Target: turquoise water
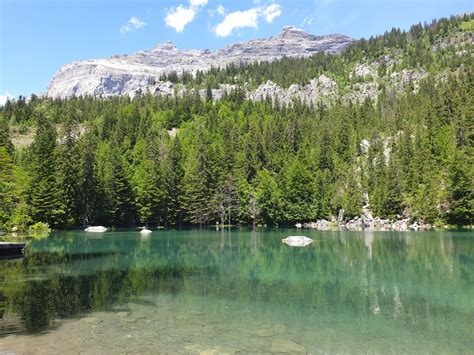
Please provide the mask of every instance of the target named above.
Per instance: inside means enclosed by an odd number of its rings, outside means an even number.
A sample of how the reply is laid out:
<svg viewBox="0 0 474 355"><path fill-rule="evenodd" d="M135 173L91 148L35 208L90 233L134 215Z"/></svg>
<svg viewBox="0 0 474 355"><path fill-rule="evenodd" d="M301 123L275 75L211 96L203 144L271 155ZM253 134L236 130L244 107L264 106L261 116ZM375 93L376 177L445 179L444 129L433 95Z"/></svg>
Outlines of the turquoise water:
<svg viewBox="0 0 474 355"><path fill-rule="evenodd" d="M209 230L155 231L147 238L134 231L119 231L96 235L82 232L57 232L45 239L28 241L26 259L0 261L0 352L87 353L157 353L235 353L266 352L349 353L474 353L474 232L424 232L408 233L386 232L324 232L275 229L254 231L244 230ZM315 240L305 248L292 248L282 243L281 239L294 234L303 234Z"/></svg>

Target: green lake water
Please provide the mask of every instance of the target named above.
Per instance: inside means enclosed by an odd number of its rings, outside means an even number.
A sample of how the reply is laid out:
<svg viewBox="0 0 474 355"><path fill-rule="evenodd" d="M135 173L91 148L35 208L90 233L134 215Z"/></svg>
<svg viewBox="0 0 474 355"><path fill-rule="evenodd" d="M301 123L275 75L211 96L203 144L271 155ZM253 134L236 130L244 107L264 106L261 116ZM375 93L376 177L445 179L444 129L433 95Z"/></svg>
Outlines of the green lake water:
<svg viewBox="0 0 474 355"><path fill-rule="evenodd" d="M157 230L145 238L135 231L117 231L90 235L82 231L54 233L45 239L28 241L26 258L17 260L0 260L0 353L233 353L307 352L311 354L328 353L474 353L474 232L418 232L408 233L386 232L328 232L285 230ZM280 241L287 236L300 234L313 238L315 242L303 248L289 247Z"/></svg>

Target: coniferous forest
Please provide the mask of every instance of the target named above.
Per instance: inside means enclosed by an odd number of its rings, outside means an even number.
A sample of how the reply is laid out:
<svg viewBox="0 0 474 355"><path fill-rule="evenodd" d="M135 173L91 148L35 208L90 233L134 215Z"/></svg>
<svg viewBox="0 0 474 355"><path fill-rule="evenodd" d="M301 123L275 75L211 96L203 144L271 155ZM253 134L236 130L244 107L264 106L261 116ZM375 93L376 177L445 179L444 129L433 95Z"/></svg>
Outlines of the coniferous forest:
<svg viewBox="0 0 474 355"><path fill-rule="evenodd" d="M79 97L62 100L33 96L8 102L0 110L0 227L25 229L37 222L47 223L54 228L70 228L82 226L86 217L90 224L123 227L148 224L154 226L229 224L251 224L284 225L330 218L343 212L344 219L361 215L363 206L369 203L374 215L390 219L405 217L436 225L468 226L474 224L474 92L472 56L457 56L448 50L431 51L433 42L455 31L473 31L473 19L466 17L440 20L430 25L416 25L408 32L395 30L375 38L356 42L341 55L319 54L309 58L286 58L270 63L247 64L198 74L195 78L184 75L175 77L191 88L184 95L171 97L137 94L134 98L124 97L99 98ZM403 53L402 67L424 68L430 74L415 88L409 85L401 92L392 91L379 82L379 96L358 102L336 100L314 104L296 101L286 104L269 99L258 102L246 100L242 90L236 89L214 103L211 97L201 98L191 87L212 87L236 77L258 84L270 79L286 86L295 82L302 84L320 73L333 73L340 83L345 83L356 61L374 58L396 49ZM32 144L14 144L16 134L32 134ZM387 70L381 62L379 71Z"/></svg>

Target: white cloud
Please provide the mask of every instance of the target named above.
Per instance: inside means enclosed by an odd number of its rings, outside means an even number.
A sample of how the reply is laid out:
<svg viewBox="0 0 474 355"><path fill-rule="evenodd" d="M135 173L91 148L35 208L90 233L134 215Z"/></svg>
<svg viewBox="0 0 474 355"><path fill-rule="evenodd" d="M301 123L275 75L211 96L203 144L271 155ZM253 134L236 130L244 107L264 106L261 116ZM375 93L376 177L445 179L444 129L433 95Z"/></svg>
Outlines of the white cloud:
<svg viewBox="0 0 474 355"><path fill-rule="evenodd" d="M235 28L240 28L247 27L258 28L258 18L259 14L257 9L250 9L246 11L239 11L233 12L227 15L222 22L217 25L214 31L218 37L225 37L231 34Z"/></svg>
<svg viewBox="0 0 474 355"><path fill-rule="evenodd" d="M165 18L165 22L167 26L174 28L178 32L182 32L187 24L193 21L197 11L193 7L187 8L180 5L176 8L172 8L167 14Z"/></svg>
<svg viewBox="0 0 474 355"><path fill-rule="evenodd" d="M206 6L205 5L207 4L208 0L190 0L190 5L194 7Z"/></svg>
<svg viewBox="0 0 474 355"><path fill-rule="evenodd" d="M248 27L257 29L259 18L264 17L265 21L271 23L276 17L280 16L282 12L279 4L274 3L266 7L258 7L243 11L237 11L227 14L222 22L217 25L213 30L218 37L225 37L233 33L234 30L240 28Z"/></svg>
<svg viewBox="0 0 474 355"><path fill-rule="evenodd" d="M268 23L271 23L274 19L282 14L281 7L279 4L274 3L274 4L269 5L268 7L264 9L262 13Z"/></svg>
<svg viewBox="0 0 474 355"><path fill-rule="evenodd" d="M4 106L8 98L9 99L11 100L14 99L14 95L10 94L12 93L7 92L6 91L4 95L0 95L0 106Z"/></svg>
<svg viewBox="0 0 474 355"><path fill-rule="evenodd" d="M220 15L224 15L226 11L224 7L220 4L219 4L216 10Z"/></svg>
<svg viewBox="0 0 474 355"><path fill-rule="evenodd" d="M208 0L189 0L189 6L185 6L181 4L175 8L173 7L167 11L167 13L164 19L166 25L173 28L178 32L182 32L187 24L193 21L197 13L207 4Z"/></svg>
<svg viewBox="0 0 474 355"><path fill-rule="evenodd" d="M132 16L125 24L120 27L120 31L122 34L136 30L143 27L147 26L147 23L134 16Z"/></svg>
<svg viewBox="0 0 474 355"><path fill-rule="evenodd" d="M307 25L311 25L312 24L314 20L313 16L309 16L304 18L300 25L303 26Z"/></svg>

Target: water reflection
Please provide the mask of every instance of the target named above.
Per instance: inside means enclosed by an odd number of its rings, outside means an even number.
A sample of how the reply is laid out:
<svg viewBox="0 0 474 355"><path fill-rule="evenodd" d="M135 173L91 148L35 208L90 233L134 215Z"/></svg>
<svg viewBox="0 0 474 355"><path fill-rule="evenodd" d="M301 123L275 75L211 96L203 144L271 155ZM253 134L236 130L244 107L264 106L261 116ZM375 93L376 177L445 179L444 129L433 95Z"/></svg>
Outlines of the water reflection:
<svg viewBox="0 0 474 355"><path fill-rule="evenodd" d="M235 231L223 230L160 231L144 237L137 232L108 232L99 238L79 232L57 233L46 239L31 241L28 246L28 258L0 263L0 335L18 331L35 332L50 326L54 320L77 316L94 311L114 311L114 307L135 300L144 294L175 295L188 302L203 297L211 302L226 300L253 307L258 305L298 318L302 328L308 321L325 323L329 319L343 319L347 321L353 320L374 322L373 327L399 327L430 332L433 337L455 338L465 344L471 344L473 284L474 246L472 234L404 233L311 232L305 234L315 242L306 248L288 248L280 242L290 231Z"/></svg>

